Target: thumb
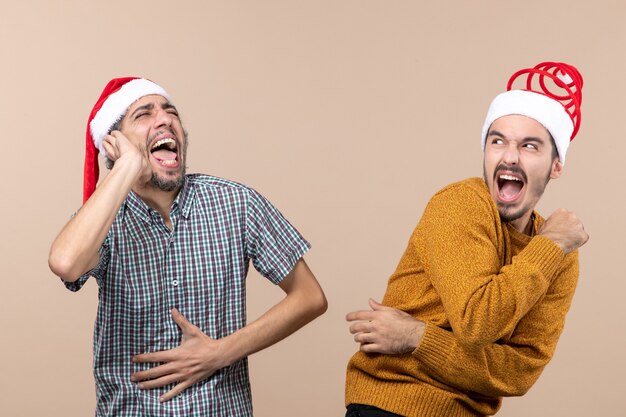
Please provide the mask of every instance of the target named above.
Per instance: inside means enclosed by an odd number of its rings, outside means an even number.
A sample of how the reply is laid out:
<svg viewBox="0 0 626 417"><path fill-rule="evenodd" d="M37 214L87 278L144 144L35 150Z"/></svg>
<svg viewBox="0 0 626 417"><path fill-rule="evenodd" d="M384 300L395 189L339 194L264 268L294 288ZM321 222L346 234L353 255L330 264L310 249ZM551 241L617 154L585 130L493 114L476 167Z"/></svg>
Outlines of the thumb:
<svg viewBox="0 0 626 417"><path fill-rule="evenodd" d="M175 322L180 328L182 330L183 334L187 334L192 332L194 330L195 326L191 323L175 308L174 307L171 311L172 317Z"/></svg>
<svg viewBox="0 0 626 417"><path fill-rule="evenodd" d="M373 311L388 310L393 308L385 306L384 305L379 303L373 299L371 297L368 302Z"/></svg>

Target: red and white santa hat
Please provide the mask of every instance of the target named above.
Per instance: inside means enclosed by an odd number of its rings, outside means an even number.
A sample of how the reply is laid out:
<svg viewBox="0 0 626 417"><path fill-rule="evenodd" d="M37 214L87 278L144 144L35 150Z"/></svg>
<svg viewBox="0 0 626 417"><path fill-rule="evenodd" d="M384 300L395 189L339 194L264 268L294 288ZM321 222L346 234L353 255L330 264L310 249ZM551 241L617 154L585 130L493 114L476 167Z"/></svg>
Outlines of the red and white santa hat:
<svg viewBox="0 0 626 417"><path fill-rule="evenodd" d="M130 105L143 96L155 94L163 96L169 100L169 96L163 88L149 80L136 77L113 78L105 87L100 97L94 106L89 116L86 132L86 146L84 170L84 179L83 202L84 204L95 190L99 175L98 153L107 156L103 145L104 138L109 134L111 127L117 123L125 114Z"/></svg>
<svg viewBox="0 0 626 417"><path fill-rule="evenodd" d="M513 74L507 85L507 91L496 96L490 106L483 126L481 140L481 148L484 152L486 139L490 126L496 119L508 115L521 115L529 117L541 123L550 133L554 139L561 164L565 164L565 156L570 143L578 132L581 121L581 111L583 78L577 69L572 65L556 62L543 62L532 68L523 69ZM526 76L524 89L511 89L514 83L518 78L522 79Z"/></svg>

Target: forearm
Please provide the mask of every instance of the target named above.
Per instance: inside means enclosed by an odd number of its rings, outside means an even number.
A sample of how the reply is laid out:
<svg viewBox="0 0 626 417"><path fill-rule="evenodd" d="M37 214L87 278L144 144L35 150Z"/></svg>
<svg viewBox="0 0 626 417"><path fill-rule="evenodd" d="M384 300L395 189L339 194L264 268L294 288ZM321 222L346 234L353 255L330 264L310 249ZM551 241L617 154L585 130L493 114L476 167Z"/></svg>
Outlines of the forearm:
<svg viewBox="0 0 626 417"><path fill-rule="evenodd" d="M483 346L473 347L461 342L454 332L428 324L420 345L413 352L413 356L428 367L432 377L458 389L469 391L492 397L522 395L532 386L552 357L562 330L575 290L578 277L578 265L577 254L573 254L567 258L566 263L547 293L528 313L519 323L510 337Z"/></svg>
<svg viewBox="0 0 626 417"><path fill-rule="evenodd" d="M227 355L225 361L227 365L270 346L290 335L326 311L327 303L324 293L303 259L297 262L292 271L279 285L287 294L285 298L271 308L259 318L238 331L220 340L224 347L222 351Z"/></svg>
<svg viewBox="0 0 626 417"><path fill-rule="evenodd" d="M431 274L435 287L442 298L450 322L460 341L470 347L478 347L489 344L508 336L513 332L519 322L536 304L546 293L563 259L564 255L557 245L546 239L535 238L514 260L512 264L504 266L497 274L484 276L478 271L468 273L474 275L451 278L454 270L442 270L432 269ZM468 266L467 271L473 266Z"/></svg>
<svg viewBox="0 0 626 417"><path fill-rule="evenodd" d="M430 324L420 345L412 354L430 370L429 375L445 384L466 392L472 392L490 397L519 396L525 394L538 378L551 356L532 346L493 343L479 349L469 350L461 344L452 332L441 329Z"/></svg>
<svg viewBox="0 0 626 417"><path fill-rule="evenodd" d="M141 160L126 158L120 158L116 163L113 169L86 203L64 227L54 241L51 247L49 257L49 266L54 273L65 281L74 281L97 264L98 260L98 251L104 240L110 228L121 205L127 196L136 180L141 168Z"/></svg>

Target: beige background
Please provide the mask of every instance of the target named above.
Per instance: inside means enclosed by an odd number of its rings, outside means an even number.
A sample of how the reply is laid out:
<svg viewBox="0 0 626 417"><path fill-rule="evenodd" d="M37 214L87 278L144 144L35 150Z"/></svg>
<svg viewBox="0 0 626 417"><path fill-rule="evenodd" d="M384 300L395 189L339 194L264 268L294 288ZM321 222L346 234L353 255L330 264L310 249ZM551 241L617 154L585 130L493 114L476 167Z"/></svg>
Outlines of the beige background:
<svg viewBox="0 0 626 417"><path fill-rule="evenodd" d="M52 239L81 201L84 133L87 115L105 83L114 76L141 75L156 80L171 92L190 133L190 171L210 173L250 184L270 198L315 246L306 258L326 291L331 306L324 316L284 342L250 358L256 416L342 416L345 363L356 348L344 322L345 312L366 307L367 296L380 297L429 196L448 182L481 174L480 129L489 100L502 90L510 73L543 60L562 60L577 65L585 77L582 130L570 149L564 176L550 186L540 208L545 215L561 205L573 210L583 219L592 239L581 251L581 282L554 360L526 397L505 400L500 416L626 416L625 374L626 370L624 239L626 232L624 184L626 37L626 7L621 0L578 1L566 0L429 2L423 1L119 1L0 1L0 112L3 158L0 257L3 280L0 292L0 416L93 416L95 396L91 367L91 337L97 300L95 281L78 294L67 292L47 268L47 252ZM256 317L279 298L281 292L254 273L249 278L249 319Z"/></svg>

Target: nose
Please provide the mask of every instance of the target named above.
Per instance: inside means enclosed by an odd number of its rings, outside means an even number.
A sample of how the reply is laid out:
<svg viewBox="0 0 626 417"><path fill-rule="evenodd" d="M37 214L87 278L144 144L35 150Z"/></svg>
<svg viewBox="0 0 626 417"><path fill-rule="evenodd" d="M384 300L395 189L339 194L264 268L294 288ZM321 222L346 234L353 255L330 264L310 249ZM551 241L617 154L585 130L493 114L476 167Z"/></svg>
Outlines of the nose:
<svg viewBox="0 0 626 417"><path fill-rule="evenodd" d="M509 165L517 165L519 161L519 152L516 146L513 143L506 147L504 154L503 155L503 162L504 162Z"/></svg>
<svg viewBox="0 0 626 417"><path fill-rule="evenodd" d="M171 126L172 122L172 117L173 117L169 112L162 108L159 108L155 116L155 128L163 127L167 127Z"/></svg>

